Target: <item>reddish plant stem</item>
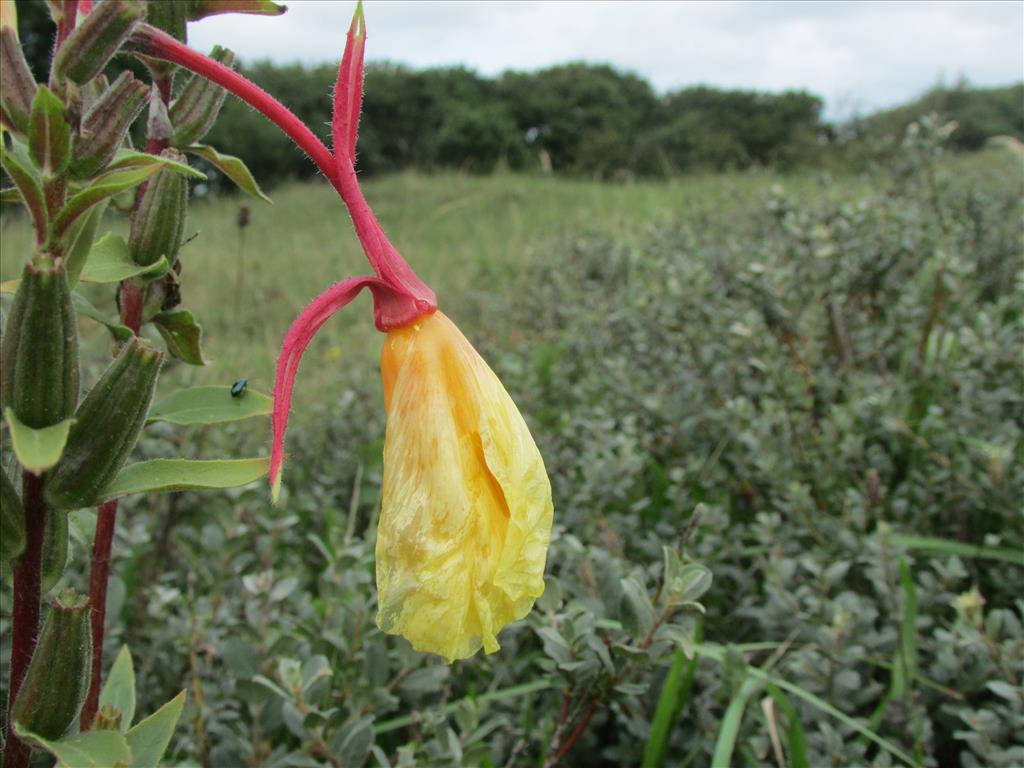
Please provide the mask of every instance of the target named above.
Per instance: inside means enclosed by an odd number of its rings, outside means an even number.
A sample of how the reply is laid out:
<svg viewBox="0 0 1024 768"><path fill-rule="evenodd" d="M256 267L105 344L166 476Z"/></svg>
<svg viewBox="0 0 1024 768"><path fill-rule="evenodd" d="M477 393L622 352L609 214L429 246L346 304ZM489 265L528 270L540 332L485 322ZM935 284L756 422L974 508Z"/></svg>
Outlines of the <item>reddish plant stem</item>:
<svg viewBox="0 0 1024 768"><path fill-rule="evenodd" d="M259 111L272 121L302 149L340 192L337 169L333 155L310 129L289 110L261 88L233 70L189 48L169 34L144 24L135 34L135 39L144 54L169 61L192 71L223 87Z"/></svg>
<svg viewBox="0 0 1024 768"><path fill-rule="evenodd" d="M42 479L27 471L22 475L23 503L26 521L26 548L13 567L12 643L10 665L9 693L7 710L8 719L36 645L40 612L41 572L41 559L46 516L42 493ZM28 768L31 749L13 733L12 723L8 721L3 764L9 768Z"/></svg>
<svg viewBox="0 0 1024 768"><path fill-rule="evenodd" d="M91 611L90 615L92 642L92 656L90 686L81 714L81 730L89 730L97 713L101 678L106 602L112 544L118 504L115 499L104 503L99 507L90 570L89 590Z"/></svg>

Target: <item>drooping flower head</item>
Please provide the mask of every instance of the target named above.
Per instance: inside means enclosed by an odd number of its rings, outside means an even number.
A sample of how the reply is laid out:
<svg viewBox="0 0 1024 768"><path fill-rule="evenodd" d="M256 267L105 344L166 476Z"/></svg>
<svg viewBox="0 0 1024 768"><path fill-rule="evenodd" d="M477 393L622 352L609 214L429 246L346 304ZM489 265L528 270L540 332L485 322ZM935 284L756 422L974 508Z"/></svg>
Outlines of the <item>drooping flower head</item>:
<svg viewBox="0 0 1024 768"><path fill-rule="evenodd" d="M189 67L232 91L276 122L312 158L342 196L374 275L350 278L331 286L302 311L285 336L275 378L270 484L275 501L280 491L284 455L283 446L295 376L304 350L324 323L366 287L373 293L375 324L386 334L381 363L387 419L384 454L383 494L376 549L378 600L377 623L384 632L404 635L417 650L439 654L450 661L471 656L482 646L488 653L498 650L497 635L503 626L526 615L544 590L543 574L553 515L550 484L540 454L519 411L497 377L453 323L437 309L436 298L389 241L362 194L353 166L361 103L365 30L360 4L349 30L334 95L331 154L304 124L262 90L233 71L195 53L158 29L147 28L136 42L144 52Z"/></svg>

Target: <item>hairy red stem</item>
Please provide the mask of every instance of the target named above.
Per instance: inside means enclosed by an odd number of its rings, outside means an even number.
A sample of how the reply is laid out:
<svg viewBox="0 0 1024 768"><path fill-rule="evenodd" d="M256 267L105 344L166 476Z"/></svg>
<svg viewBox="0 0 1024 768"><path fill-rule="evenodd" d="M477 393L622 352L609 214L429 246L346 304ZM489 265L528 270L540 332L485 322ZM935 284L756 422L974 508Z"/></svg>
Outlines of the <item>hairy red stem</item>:
<svg viewBox="0 0 1024 768"><path fill-rule="evenodd" d="M9 693L7 710L8 719L36 645L40 613L41 571L41 559L46 517L42 493L42 479L26 470L22 475L23 504L26 521L26 548L13 567L12 647L11 652ZM28 768L31 749L13 733L12 723L8 721L3 764L9 768Z"/></svg>
<svg viewBox="0 0 1024 768"><path fill-rule="evenodd" d="M134 40L144 54L169 61L192 71L221 86L258 110L274 123L300 147L339 191L338 175L332 154L307 126L288 109L261 88L233 70L189 48L169 34L147 25L142 25L133 35Z"/></svg>

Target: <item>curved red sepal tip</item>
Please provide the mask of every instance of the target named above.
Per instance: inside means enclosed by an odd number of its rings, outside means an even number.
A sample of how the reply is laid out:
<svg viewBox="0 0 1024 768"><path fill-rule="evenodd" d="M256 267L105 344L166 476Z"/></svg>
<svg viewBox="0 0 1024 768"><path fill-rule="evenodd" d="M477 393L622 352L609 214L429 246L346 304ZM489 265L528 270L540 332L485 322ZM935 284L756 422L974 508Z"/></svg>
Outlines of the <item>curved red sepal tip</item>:
<svg viewBox="0 0 1024 768"><path fill-rule="evenodd" d="M364 287L368 287L374 295L375 322L383 331L406 324L425 314L418 302L405 294L398 293L375 277L356 277L337 283L314 299L300 314L291 326L285 338L277 364L273 394L272 428L273 438L269 476L272 500L276 502L280 489L284 441L295 379L303 353L314 336L329 318L352 301Z"/></svg>

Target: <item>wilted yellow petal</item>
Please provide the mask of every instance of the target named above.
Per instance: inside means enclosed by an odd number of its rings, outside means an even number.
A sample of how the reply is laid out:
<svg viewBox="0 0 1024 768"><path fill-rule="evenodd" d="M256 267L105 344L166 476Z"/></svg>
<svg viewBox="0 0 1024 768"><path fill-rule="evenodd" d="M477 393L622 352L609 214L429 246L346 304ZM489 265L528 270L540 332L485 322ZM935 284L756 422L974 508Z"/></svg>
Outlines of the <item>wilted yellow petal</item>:
<svg viewBox="0 0 1024 768"><path fill-rule="evenodd" d="M381 358L387 413L382 506L376 550L376 563L379 607L376 621L384 632L405 636L417 650L439 654L450 661L473 655L482 646L489 654L499 648L496 636L503 626L525 616L544 589L543 575L553 513L550 484L541 457L522 417L500 381L453 323L439 311L388 334Z"/></svg>

